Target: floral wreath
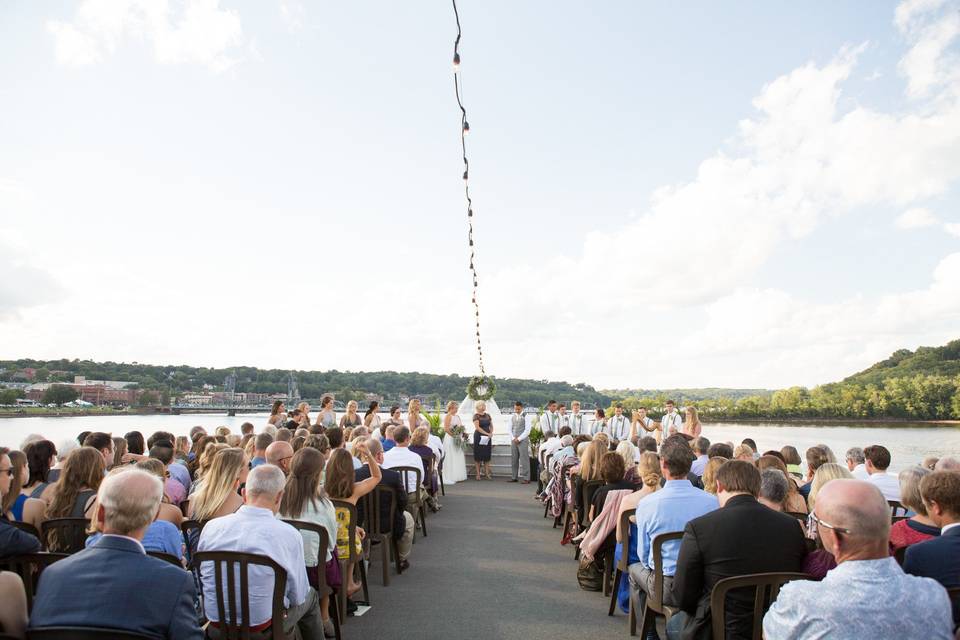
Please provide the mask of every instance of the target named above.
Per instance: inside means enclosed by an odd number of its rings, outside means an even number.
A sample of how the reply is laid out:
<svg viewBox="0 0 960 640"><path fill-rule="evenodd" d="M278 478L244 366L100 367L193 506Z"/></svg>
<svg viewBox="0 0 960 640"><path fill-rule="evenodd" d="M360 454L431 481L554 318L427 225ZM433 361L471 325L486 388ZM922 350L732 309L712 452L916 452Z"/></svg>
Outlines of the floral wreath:
<svg viewBox="0 0 960 640"><path fill-rule="evenodd" d="M470 381L467 387L467 393L469 398L474 401L485 401L494 397L496 390L496 385L492 377L484 376L474 376Z"/></svg>

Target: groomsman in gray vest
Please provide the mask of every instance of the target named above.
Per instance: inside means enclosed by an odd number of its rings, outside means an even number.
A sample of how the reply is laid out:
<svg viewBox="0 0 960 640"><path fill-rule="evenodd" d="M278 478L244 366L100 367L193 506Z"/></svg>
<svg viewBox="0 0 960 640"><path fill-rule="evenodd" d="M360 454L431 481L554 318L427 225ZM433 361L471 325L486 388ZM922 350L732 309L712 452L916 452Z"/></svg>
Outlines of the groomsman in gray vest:
<svg viewBox="0 0 960 640"><path fill-rule="evenodd" d="M523 411L523 404L519 401L515 401L515 412L511 417L510 428L512 437L511 446L511 466L512 478L509 482L518 482L518 471L523 484L529 484L530 480L529 443L529 437L530 429Z"/></svg>

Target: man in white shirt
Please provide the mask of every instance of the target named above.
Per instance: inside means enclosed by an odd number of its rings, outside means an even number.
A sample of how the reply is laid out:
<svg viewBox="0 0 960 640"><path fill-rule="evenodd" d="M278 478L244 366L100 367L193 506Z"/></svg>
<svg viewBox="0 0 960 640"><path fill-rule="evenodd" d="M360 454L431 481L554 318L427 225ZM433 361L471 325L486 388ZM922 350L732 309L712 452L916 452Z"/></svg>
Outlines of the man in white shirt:
<svg viewBox="0 0 960 640"><path fill-rule="evenodd" d="M865 480L869 479L869 474L866 469L865 464L865 458L863 449L856 447L852 447L846 451L846 462L848 469L856 479Z"/></svg>
<svg viewBox="0 0 960 640"><path fill-rule="evenodd" d="M565 403L560 403L558 406L559 426L560 428L569 426L569 415L567 414L566 405Z"/></svg>
<svg viewBox="0 0 960 640"><path fill-rule="evenodd" d="M661 425L660 444L673 433L680 433L683 425L683 419L675 408L675 404L673 400L668 400L665 404L666 412L661 420Z"/></svg>
<svg viewBox="0 0 960 640"><path fill-rule="evenodd" d="M561 438L555 433L549 430L545 432L545 441L540 444L538 451L538 460L539 458L539 454L545 451L548 458L561 448Z"/></svg>
<svg viewBox="0 0 960 640"><path fill-rule="evenodd" d="M405 425L395 428L394 437L396 445L384 454L384 461L382 467L390 469L401 467L412 467L420 470L421 482L424 478L423 460L419 455L409 450L410 436L410 430ZM416 500L418 488L416 474L406 473L406 490L411 500Z"/></svg>
<svg viewBox="0 0 960 640"><path fill-rule="evenodd" d="M626 416L623 415L623 409L622 405L618 403L615 407L614 414L609 423L609 431L614 445L629 438L630 424Z"/></svg>
<svg viewBox="0 0 960 640"><path fill-rule="evenodd" d="M291 635L295 627L299 627L300 635L306 638L322 638L324 633L317 592L309 584L305 568L303 538L297 530L276 517L283 494L285 479L281 469L269 464L262 464L249 472L243 492L244 504L237 512L211 520L203 527L198 544L198 551L227 551L254 554L268 557L285 569L287 574L284 602L288 615L281 621L271 620L274 583L273 571L268 567L253 565L248 566L248 580L250 627L262 627L268 623L282 624L285 635ZM213 562L203 562L200 569L204 597L206 617L213 622L219 622L216 594L215 572ZM229 610L230 603L224 603Z"/></svg>
<svg viewBox="0 0 960 640"><path fill-rule="evenodd" d="M584 416L580 411L581 403L578 401L573 401L571 404L572 413L568 417L569 426L571 430L571 435L575 436L587 433Z"/></svg>
<svg viewBox="0 0 960 640"><path fill-rule="evenodd" d="M515 401L515 413L511 416L510 431L512 437L511 446L511 482L518 482L518 476L523 484L529 484L530 480L529 443L529 434L531 430L523 411L523 404L519 401Z"/></svg>
<svg viewBox="0 0 960 640"><path fill-rule="evenodd" d="M557 412L557 402L554 400L550 400L547 404L546 410L542 415L540 421L540 427L544 432L549 431L559 434L560 424L559 416Z"/></svg>
<svg viewBox="0 0 960 640"><path fill-rule="evenodd" d="M865 467L869 475L867 481L877 486L887 501L900 501L900 487L898 477L887 473L891 460L891 455L888 449L880 445L872 445L864 449Z"/></svg>
<svg viewBox="0 0 960 640"><path fill-rule="evenodd" d="M709 460L707 453L711 444L707 438L701 436L695 439L691 442L692 448L697 457L693 462L691 468L691 473L702 477L707 464Z"/></svg>

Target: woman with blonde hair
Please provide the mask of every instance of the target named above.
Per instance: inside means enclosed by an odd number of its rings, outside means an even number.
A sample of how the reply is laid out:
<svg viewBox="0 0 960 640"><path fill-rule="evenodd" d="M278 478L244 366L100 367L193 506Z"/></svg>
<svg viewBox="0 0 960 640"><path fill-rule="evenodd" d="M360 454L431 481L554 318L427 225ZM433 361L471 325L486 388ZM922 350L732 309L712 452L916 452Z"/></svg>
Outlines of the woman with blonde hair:
<svg viewBox="0 0 960 640"><path fill-rule="evenodd" d="M719 469L724 463L728 461L727 458L720 456L714 456L709 459L705 467L702 479L704 490L712 495L717 495L717 490L716 475Z"/></svg>
<svg viewBox="0 0 960 640"><path fill-rule="evenodd" d="M754 462L754 452L753 448L746 444L739 444L734 450L733 459L745 461L752 463Z"/></svg>
<svg viewBox="0 0 960 640"><path fill-rule="evenodd" d="M343 449L332 450L327 468L324 487L331 499L344 501L355 506L360 498L374 490L381 479L382 473L376 461L371 455L366 446L357 446L363 457L362 461L369 465L370 477L356 483L354 466L349 453ZM338 557L346 560L351 554L349 535L349 511L341 507L334 507L338 526L336 538ZM354 577L355 562L351 562L346 569L344 586L348 597L359 591L361 587ZM365 536L364 530L357 525L354 553L362 560L362 540Z"/></svg>
<svg viewBox="0 0 960 640"><path fill-rule="evenodd" d="M694 438L700 437L702 430L702 426L700 422L697 409L693 406L688 406L685 410L685 420L682 427L682 433Z"/></svg>
<svg viewBox="0 0 960 640"><path fill-rule="evenodd" d="M819 492L829 482L838 479L853 479L852 475L846 467L832 462L826 462L817 468L811 481L810 492L808 498L809 512L813 514L816 498ZM811 576L817 580L823 579L829 571L837 566L836 559L830 552L823 548L818 548L805 556L801 571ZM818 540L818 529L817 522L814 517L808 517L806 525L806 538L813 540Z"/></svg>
<svg viewBox="0 0 960 640"><path fill-rule="evenodd" d="M223 448L214 454L208 471L200 481L197 489L191 497L188 518L204 522L235 512L244 504L237 492L239 488L246 480L249 469L249 460L240 448Z"/></svg>
<svg viewBox="0 0 960 640"><path fill-rule="evenodd" d="M634 511L641 500L659 490L662 477L659 460L659 456L655 453L647 451L642 453L637 467L639 479L642 484L641 489L622 498L618 515L616 536L617 544L614 563L618 563L622 555L624 546L628 549L628 564L640 562L637 551L637 527L635 518L631 515L629 531L623 531L620 526L622 514L629 511ZM623 575L619 585L614 585L618 592L618 603L623 611L628 612L630 589L627 575Z"/></svg>
<svg viewBox="0 0 960 640"><path fill-rule="evenodd" d="M198 459L197 470L194 477L198 480L203 478L210 468L217 453L228 448L227 444L214 441L206 445Z"/></svg>
<svg viewBox="0 0 960 640"><path fill-rule="evenodd" d="M787 480L788 490L783 506L784 511L791 513L799 513L804 514L808 513L806 501L800 493L796 480L789 473L785 464L778 457L771 455L764 455L756 463L758 468L761 472L767 469L775 469L781 471Z"/></svg>
<svg viewBox="0 0 960 640"><path fill-rule="evenodd" d="M309 403L305 402L300 402L296 407L299 412L299 424L302 428L310 425L310 420L309 415L310 407Z"/></svg>
<svg viewBox="0 0 960 640"><path fill-rule="evenodd" d="M601 461L603 456L609 449L607 441L599 437L595 437L588 445L584 454L580 459L580 464L570 468L570 486L573 493L573 501L577 514L577 522L585 522L589 505L583 504L581 499L583 486L585 482L602 480L601 475Z"/></svg>
<svg viewBox="0 0 960 640"><path fill-rule="evenodd" d="M82 446L70 453L63 465L60 478L54 486L54 493L46 512L46 519L73 517L92 517L92 505L105 474L105 465L100 451L88 446Z"/></svg>
<svg viewBox="0 0 960 640"><path fill-rule="evenodd" d="M341 418L339 422L340 429L345 429L352 427L360 426L363 422L358 413L358 403L351 399L346 406L346 413Z"/></svg>
<svg viewBox="0 0 960 640"><path fill-rule="evenodd" d="M128 453L128 444L126 438L122 437L114 437L112 438L114 445L114 456L111 468L124 464L123 457Z"/></svg>
<svg viewBox="0 0 960 640"><path fill-rule="evenodd" d="M810 513L814 509L816 498L819 492L829 481L839 479L853 479L852 475L846 467L836 463L829 462L820 466L815 473L813 479L808 497L808 506Z"/></svg>
<svg viewBox="0 0 960 640"><path fill-rule="evenodd" d="M422 409L421 400L414 398L408 404L408 409L407 424L412 434L418 427L427 427L429 430L429 423L421 413Z"/></svg>
<svg viewBox="0 0 960 640"><path fill-rule="evenodd" d="M446 412L443 418L442 426L444 431L442 446L444 455L443 462L444 484L452 485L467 479L466 465L464 452L465 442L461 436L454 432L463 432L463 424L458 412L459 406L457 402L451 401L446 404Z"/></svg>
<svg viewBox="0 0 960 640"><path fill-rule="evenodd" d="M615 452L620 455L624 462L625 468L624 480L637 484L641 483L638 477L638 471L636 457L636 449L633 444L628 441L621 441L617 446Z"/></svg>
<svg viewBox="0 0 960 640"><path fill-rule="evenodd" d="M476 412L473 417L474 432L473 441L473 454L477 480L481 480L481 466L485 471L485 478L492 480L490 464L492 449L493 426L491 417L486 411L485 401L478 401L475 406ZM414 404L411 400L411 409Z"/></svg>
<svg viewBox="0 0 960 640"><path fill-rule="evenodd" d="M183 435L175 437L175 448L174 452L175 458L186 464L189 460L190 446L190 441L188 437Z"/></svg>

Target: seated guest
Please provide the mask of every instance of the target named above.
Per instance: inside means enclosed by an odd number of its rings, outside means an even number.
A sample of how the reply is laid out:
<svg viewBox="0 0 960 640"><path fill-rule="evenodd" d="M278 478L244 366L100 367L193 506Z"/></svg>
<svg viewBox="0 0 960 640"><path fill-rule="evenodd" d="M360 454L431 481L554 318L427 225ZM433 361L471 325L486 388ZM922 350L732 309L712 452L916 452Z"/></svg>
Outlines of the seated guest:
<svg viewBox="0 0 960 640"><path fill-rule="evenodd" d="M92 432L85 437L82 446L91 447L99 451L103 458L105 470L113 466L114 458L114 442L110 434L102 432Z"/></svg>
<svg viewBox="0 0 960 640"><path fill-rule="evenodd" d="M889 450L880 445L873 445L864 449L865 463L866 470L869 475L868 481L876 485L888 501L900 501L901 496L898 478L886 472L891 462L891 456Z"/></svg>
<svg viewBox="0 0 960 640"><path fill-rule="evenodd" d="M710 458L706 466L701 480L704 491L712 495L716 496L716 474L720 467L729 459L719 456L715 456Z"/></svg>
<svg viewBox="0 0 960 640"><path fill-rule="evenodd" d="M359 482L355 481L355 471L350 459L352 456L345 449L335 449L331 454L326 473L325 490L332 499L344 501L356 506L360 498L374 490L382 476L380 466L371 456L368 450L361 452L370 468L370 477ZM351 554L349 534L350 514L347 509L340 507L335 508L338 526L337 539L337 552L340 559L347 560ZM350 562L343 577L346 596L350 597L361 588L354 575L355 562ZM365 535L364 530L357 525L353 551L355 555L362 558L362 539Z"/></svg>
<svg viewBox="0 0 960 640"><path fill-rule="evenodd" d="M226 551L260 555L270 558L284 569L287 575L284 603L286 615L282 621L272 619L272 606L274 586L274 572L269 567L253 565L248 566L248 584L250 604L248 626L253 630L262 631L276 624L282 624L284 633L289 636L299 627L301 638L323 638L323 627L317 592L309 585L306 569L303 538L296 529L276 518L283 496L285 479L279 468L268 464L263 464L250 471L243 491L245 503L237 511L207 523L200 535L198 551ZM215 627L219 626L219 615L216 595L215 570L211 562L203 562L200 568L200 577L203 589L205 615ZM223 604L229 610L230 602Z"/></svg>
<svg viewBox="0 0 960 640"><path fill-rule="evenodd" d="M658 444L656 440L653 436L644 436L639 439L637 445L638 449L641 453L646 452L650 452L656 454L658 451Z"/></svg>
<svg viewBox="0 0 960 640"><path fill-rule="evenodd" d="M25 632L28 622L26 594L23 581L18 574L7 571L0 571L0 631L8 637L21 639L25 637Z"/></svg>
<svg viewBox="0 0 960 640"><path fill-rule="evenodd" d="M757 501L761 486L761 474L753 464L735 459L724 464L717 473L718 496L720 508L687 522L681 543L670 598L681 610L667 625L668 640L675 638L692 639L710 635L711 621L710 599L713 587L721 579L748 574L799 571L807 547L802 531L794 518L766 508ZM754 594L735 591L727 596L724 619L727 637L748 638L752 636ZM782 488L787 480L777 470L769 469L765 473L774 474Z"/></svg>
<svg viewBox="0 0 960 640"><path fill-rule="evenodd" d="M395 435L396 430L400 425L395 425L391 424L384 427L384 438L382 444L384 451L388 452L396 446Z"/></svg>
<svg viewBox="0 0 960 640"><path fill-rule="evenodd" d="M865 457L863 449L859 447L852 447L846 451L846 461L847 467L855 479L866 480L869 476L865 466Z"/></svg>
<svg viewBox="0 0 960 640"><path fill-rule="evenodd" d="M339 575L336 558L333 554L337 540L337 520L334 506L327 496L321 483L321 478L326 462L322 454L314 448L304 448L294 454L279 510L281 518L318 524L326 529L328 543L325 549L319 549L319 535L309 531L300 531L304 546L304 557L309 584L316 590L319 585L319 573ZM334 637L334 628L329 613L330 591L319 594L321 615L325 637Z"/></svg>
<svg viewBox="0 0 960 640"><path fill-rule="evenodd" d="M960 473L952 471L936 471L926 475L920 482L920 490L925 508L929 517L940 530L940 536L908 547L903 566L904 571L913 575L933 578L946 588L960 587ZM955 624L960 624L960 603L955 602L953 615Z"/></svg>
<svg viewBox="0 0 960 640"><path fill-rule="evenodd" d="M806 499L808 499L812 483L817 470L821 466L829 462L828 456L825 450L818 446L807 448L806 455L807 468L806 481L799 488L800 494Z"/></svg>
<svg viewBox="0 0 960 640"><path fill-rule="evenodd" d="M794 477L790 475L785 465L778 457L764 455L757 462L757 467L761 472L767 469L774 469L780 471L788 481L787 492L787 497L782 509L787 512L805 514L808 510L806 499L800 494L798 483Z"/></svg>
<svg viewBox="0 0 960 640"><path fill-rule="evenodd" d="M398 541L399 554L401 561L401 571L409 567L409 558L412 548L415 525L414 518L407 509L408 497L399 472L382 467L384 456L382 445L378 438L370 438L360 448L362 453L370 455L380 467L381 477L379 484L393 491L396 501L393 523L389 522L390 504L385 500L380 503L380 518L382 527L391 528L393 537ZM366 464L355 472L355 482L359 483L371 477L371 468Z"/></svg>
<svg viewBox="0 0 960 640"><path fill-rule="evenodd" d="M48 440L41 440L30 443L23 451L27 458L28 478L21 490L31 498L41 499L47 501L52 495L52 486L59 475L59 468L55 477L51 477L54 467L58 461L58 453L55 444Z"/></svg>
<svg viewBox="0 0 960 640"><path fill-rule="evenodd" d="M57 461L55 465L51 467L46 481L51 484L56 483L59 477L66 459L71 452L80 446L76 439L66 438L56 447L57 451ZM45 501L49 501L46 496L41 496Z"/></svg>
<svg viewBox="0 0 960 640"><path fill-rule="evenodd" d="M155 519L148 526L141 540L141 544L146 551L161 552L171 555L179 559L183 558L183 540L179 526L180 518L175 524L161 516L165 509L171 509L177 512L177 516L182 519L179 509L168 503L162 501ZM157 467L163 467L157 460L146 460L134 466L128 465L122 465L115 467L108 473L109 477L135 469L140 469L162 480L163 476L157 474ZM93 547L102 537L102 523L94 519L91 525L92 535L88 536L85 542L85 548ZM93 512L97 513L99 506L99 498L93 504Z"/></svg>
<svg viewBox="0 0 960 640"><path fill-rule="evenodd" d="M784 512L784 505L787 495L789 482L777 468L766 468L761 473L761 483L759 493L757 497L759 503L775 511Z"/></svg>
<svg viewBox="0 0 960 640"><path fill-rule="evenodd" d="M889 555L890 510L885 499L876 486L867 481L842 479L830 481L820 492L809 518L818 522L819 535L825 548L839 563L821 582L798 580L785 584L763 620L764 638L789 640L832 638L922 638L932 640L953 640L953 624L949 599L945 590L935 580L906 575Z"/></svg>
<svg viewBox="0 0 960 640"><path fill-rule="evenodd" d="M250 470L248 461L242 450L235 448L226 448L217 452L212 461L209 472L197 484L190 501L188 517L201 522L205 522L234 513L243 506L243 500L237 493L241 485L246 482Z"/></svg>
<svg viewBox="0 0 960 640"><path fill-rule="evenodd" d="M733 447L726 443L715 443L709 446L707 454L709 459L720 457L729 460L734 458L734 451Z"/></svg>
<svg viewBox="0 0 960 640"><path fill-rule="evenodd" d="M173 504L167 495L165 486L165 490L163 502L161 504L158 519L166 521L174 525L179 530L183 517L181 509ZM136 463L135 467L153 474L163 481L169 480L163 463L156 459L149 458L140 462ZM130 467L130 465L122 465L126 467Z"/></svg>
<svg viewBox="0 0 960 640"><path fill-rule="evenodd" d="M638 562L629 565L631 587L639 597L638 611L642 609L646 597L654 588L653 540L658 534L683 531L688 521L718 508L717 498L693 486L687 478L694 455L681 436L670 436L661 445L660 460L661 472L666 481L663 488L640 501L636 510ZM679 542L675 540L666 543L662 548L662 569L664 577L663 593L665 604L672 604L668 596L675 573Z"/></svg>
<svg viewBox="0 0 960 640"><path fill-rule="evenodd" d="M787 445L781 448L780 452L787 467L788 473L794 478L801 481L803 478L803 474L800 466L802 461L797 449L791 445Z"/></svg>
<svg viewBox="0 0 960 640"><path fill-rule="evenodd" d="M146 451L146 445L144 437L142 433L138 431L132 431L124 434L124 439L126 440L128 453L135 455L143 455Z"/></svg>
<svg viewBox="0 0 960 640"><path fill-rule="evenodd" d="M28 497L28 491L23 488L25 483L29 480L29 472L26 455L20 451L9 451L8 456L12 465L12 475L9 489L0 502L0 512L12 521L30 524L39 530L46 508L46 504L42 499Z"/></svg>
<svg viewBox="0 0 960 640"><path fill-rule="evenodd" d="M636 487L633 481L624 479L625 473L623 458L617 452L607 452L602 456L600 464L600 476L604 483L594 492L591 504L589 508L589 517L591 521L603 510L607 495L610 491L623 490L633 491Z"/></svg>
<svg viewBox="0 0 960 640"><path fill-rule="evenodd" d="M640 485L637 465L639 461L640 451L628 440L623 440L617 444L615 451L624 461L624 474L623 479L628 481L635 485Z"/></svg>
<svg viewBox="0 0 960 640"><path fill-rule="evenodd" d="M217 442L213 439L204 447L197 460L197 465L195 475L195 482L192 489L196 491L201 480L205 477L213 463L214 460L219 452L229 448L226 444Z"/></svg>
<svg viewBox="0 0 960 640"><path fill-rule="evenodd" d="M754 459L755 450L751 448L748 444L742 444L737 446L733 455L734 459L748 462L752 462Z"/></svg>
<svg viewBox="0 0 960 640"><path fill-rule="evenodd" d="M939 471L943 470L956 471L960 471L960 459L952 456L945 456L937 460L934 466L934 470Z"/></svg>
<svg viewBox="0 0 960 640"><path fill-rule="evenodd" d="M158 478L141 470L131 469L104 479L99 488L96 519L104 535L92 546L47 567L41 575L30 621L30 629L58 626L90 626L120 629L156 638L180 639L185 638L199 639L204 636L198 624L195 606L195 589L193 575L164 561L146 555L141 541L155 517L163 496L163 485Z"/></svg>
<svg viewBox="0 0 960 640"><path fill-rule="evenodd" d="M439 503L436 498L436 494L439 487L438 478L436 474L436 464L438 459L428 443L430 433L428 427L418 427L413 431L408 449L419 456L425 473L422 483L423 487L428 493L426 500L431 511L435 512L439 510Z"/></svg>
<svg viewBox="0 0 960 640"><path fill-rule="evenodd" d="M754 439L750 438L744 438L741 443L741 446L745 446L749 447L754 456L754 461L759 457L758 453L759 449ZM751 460L746 460L749 462Z"/></svg>
<svg viewBox="0 0 960 640"><path fill-rule="evenodd" d="M254 452L253 457L250 462L250 468L252 469L262 464L266 464L266 449L273 443L274 439L272 435L266 432L264 432L257 435L254 440Z"/></svg>
<svg viewBox="0 0 960 640"><path fill-rule="evenodd" d="M560 436L552 430L547 430L544 435L544 441L539 446L537 452L538 460L541 453L545 452L548 458L554 454L561 447Z"/></svg>
<svg viewBox="0 0 960 640"><path fill-rule="evenodd" d="M890 552L892 556L898 549L931 539L940 535L940 528L928 514L925 506L921 497L920 488L923 478L932 472L922 467L911 467L900 472L898 477L901 490L901 504L915 513L910 519L896 521L891 527L890 538Z"/></svg>
<svg viewBox="0 0 960 640"><path fill-rule="evenodd" d="M690 472L698 476L702 476L707 463L709 459L708 452L711 445L710 441L706 438L701 436L692 441L692 448L694 453L697 457L692 464Z"/></svg>
<svg viewBox="0 0 960 640"><path fill-rule="evenodd" d="M0 517L0 556L9 556L24 553L32 553L40 550L39 540L34 536L20 530L13 526L7 518ZM0 501L9 494L11 486L13 466L5 448L0 448Z"/></svg>
<svg viewBox="0 0 960 640"><path fill-rule="evenodd" d="M166 441L163 441L150 448L148 460L154 460L158 462L162 465L162 476L164 479L164 492L170 504L178 507L187 497L187 490L180 480L174 478L170 468L175 467L186 472L186 469L180 465L174 465L174 451L172 446L166 446L172 444Z"/></svg>
<svg viewBox="0 0 960 640"><path fill-rule="evenodd" d="M279 439L271 444L265 449L266 463L276 466L281 469L285 476L289 476L291 461L294 455L294 451L291 442Z"/></svg>
<svg viewBox="0 0 960 640"><path fill-rule="evenodd" d="M54 487L51 500L47 508L46 519L73 517L92 517L92 506L105 473L105 463L101 452L91 447L84 446L73 451L65 462L61 475Z"/></svg>
<svg viewBox="0 0 960 640"><path fill-rule="evenodd" d="M384 468L411 467L420 471L421 478L425 477L423 463L421 457L409 449L410 439L410 429L405 426L395 427L394 437L396 446L384 453ZM417 484L417 477L409 472L406 477L406 489L411 502L416 502L422 490ZM409 504L408 509L413 507Z"/></svg>
<svg viewBox="0 0 960 640"><path fill-rule="evenodd" d="M621 499L619 512L617 516L616 544L614 560L618 564L625 547L628 554L628 565L639 562L636 540L637 531L636 522L630 522L629 531L623 531L620 526L620 519L624 511L635 511L637 504L648 495L660 489L661 474L659 461L659 457L655 452L645 451L640 456L638 467L638 476L642 483L641 488L633 493ZM624 575L618 586L618 603L624 612L629 612L629 575Z"/></svg>

